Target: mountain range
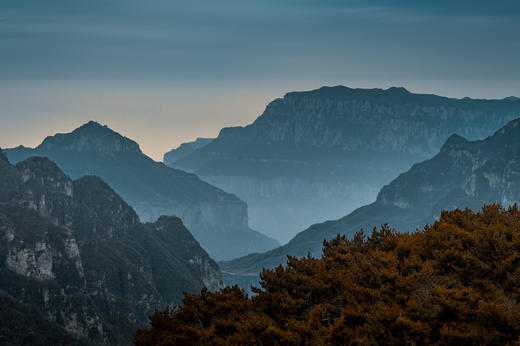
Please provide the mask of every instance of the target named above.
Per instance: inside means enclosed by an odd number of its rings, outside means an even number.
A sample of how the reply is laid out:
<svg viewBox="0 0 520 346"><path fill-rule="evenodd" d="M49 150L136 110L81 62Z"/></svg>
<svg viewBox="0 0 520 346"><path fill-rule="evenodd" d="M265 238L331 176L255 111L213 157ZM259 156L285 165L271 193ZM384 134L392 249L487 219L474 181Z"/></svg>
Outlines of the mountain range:
<svg viewBox="0 0 520 346"><path fill-rule="evenodd" d="M25 318L30 321L41 315L59 331L65 330L76 338L106 344L130 343L132 332L139 326L146 326L148 316L154 309L181 302L183 291L196 292L202 288L217 289L222 284L219 268L184 226L179 218L172 216L161 216L156 222L141 224L135 211L98 176L86 176L73 181L59 169L57 165L46 158L32 157L13 166L0 151L0 278L0 289L9 297L5 299L24 304L40 313Z"/></svg>
<svg viewBox="0 0 520 346"><path fill-rule="evenodd" d="M254 254L220 264L226 283L237 283L246 288L258 282L258 273L264 268L270 268L286 262L287 255L304 256L310 253L317 257L321 254L323 239L330 239L339 234L345 234L349 238L362 229L369 231L386 223L400 232L410 232L436 220L442 211L468 207L478 211L484 204L499 203L505 206L520 202L520 118L512 121L484 140L470 141L456 134L450 136L437 154L430 159L416 164L381 189L375 202L357 209L341 219L315 224L299 233L285 245L264 253Z"/></svg>
<svg viewBox="0 0 520 346"><path fill-rule="evenodd" d="M70 133L51 135L35 148L20 147L0 151L0 303L6 308L0 313L0 343L54 344L63 339L74 343L127 344L137 327L146 327L150 312L182 301L182 291L197 292L204 287L215 290L225 283L247 288L258 282L260 270L286 263L287 256L320 255L324 239L331 239L339 233L351 238L360 229L368 230L386 223L402 232L411 232L437 219L443 210L468 207L476 209L493 202L509 205L520 201L520 118L520 100L512 97L500 100L455 99L411 93L403 88L377 89L323 88L311 91L290 93L268 105L264 113L251 126L223 129L216 139L200 138L164 154L164 165L144 155L136 142L92 120ZM284 246L262 233L252 230L256 227L281 240L292 237ZM24 335L16 332L23 324L31 333ZM252 223L249 227L248 204ZM315 222L340 217L332 221Z"/></svg>
<svg viewBox="0 0 520 346"><path fill-rule="evenodd" d="M194 174L171 168L155 161L143 154L137 143L94 121L91 121L69 133L48 136L37 148L20 147L3 150L11 162L16 163L32 156L46 157L52 160L68 175L76 180L84 175L95 175L100 177L110 185L137 213L142 221L155 221L160 215L174 215L179 217L213 259L229 259L255 252L268 250L278 245L275 240L249 228L247 205L237 197L211 185L201 180Z"/></svg>
<svg viewBox="0 0 520 346"><path fill-rule="evenodd" d="M403 88L394 87L387 89L354 89L342 86L337 86L302 92L291 92L269 103L262 115L248 126L224 128L215 140L188 144L189 150L178 149L165 155L164 162L170 166L195 173L206 181L236 195L248 204L251 227L284 243L310 224L340 217L356 208L374 201L380 188L409 168L414 163L433 156L454 132L471 140L484 138L520 115L520 101L515 98L499 100L459 99L423 94L414 94Z"/></svg>

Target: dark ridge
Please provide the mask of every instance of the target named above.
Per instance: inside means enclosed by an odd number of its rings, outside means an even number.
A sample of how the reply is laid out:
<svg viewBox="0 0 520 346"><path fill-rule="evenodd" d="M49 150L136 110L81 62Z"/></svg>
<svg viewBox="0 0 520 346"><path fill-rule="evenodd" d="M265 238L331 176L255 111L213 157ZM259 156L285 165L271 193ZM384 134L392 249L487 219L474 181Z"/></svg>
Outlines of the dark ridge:
<svg viewBox="0 0 520 346"><path fill-rule="evenodd" d="M26 171L30 172L34 175L41 177L53 177L51 178L59 177L60 180L65 180L69 178L55 163L46 157L33 156L26 159L16 164L16 166L21 172Z"/></svg>
<svg viewBox="0 0 520 346"><path fill-rule="evenodd" d="M279 100L283 100L288 98L304 96L323 97L328 97L338 99L361 98L369 98L384 99L388 98L392 100L403 98L407 99L409 98L419 102L453 102L462 101L474 104L483 104L506 101L518 101L520 98L512 96L501 99L484 99L465 97L461 98L441 96L436 94L418 93L411 92L404 87L398 87L394 86L387 89L377 88L352 88L341 85L335 86L324 86L317 89L306 91L299 91L289 92L285 94L283 99L279 99L273 100L270 104L275 104Z"/></svg>
<svg viewBox="0 0 520 346"><path fill-rule="evenodd" d="M454 134L449 137L441 148L440 150L443 151L450 150L461 146L469 142L463 137L457 134Z"/></svg>
<svg viewBox="0 0 520 346"><path fill-rule="evenodd" d="M387 89L386 92L389 92L395 94L403 94L401 95L411 94L406 88L402 87L391 87Z"/></svg>
<svg viewBox="0 0 520 346"><path fill-rule="evenodd" d="M25 172L26 175L30 173L33 176L37 176L41 178L51 179L53 180L57 178L61 181L70 179L55 163L46 157L33 156L26 159L16 164L16 168L23 173Z"/></svg>
<svg viewBox="0 0 520 346"><path fill-rule="evenodd" d="M0 161L9 163L9 161L3 152L1 148L0 149Z"/></svg>
<svg viewBox="0 0 520 346"><path fill-rule="evenodd" d="M496 134L509 135L515 135L519 134L520 130L520 118L512 120L507 124L507 125L497 131L496 130L495 136Z"/></svg>
<svg viewBox="0 0 520 346"><path fill-rule="evenodd" d="M166 227L166 228L173 227L177 227L181 226L184 227L182 220L178 217L174 216L161 215L157 220L155 223L156 225Z"/></svg>
<svg viewBox="0 0 520 346"><path fill-rule="evenodd" d="M336 98L340 99L366 97L391 97L393 98L401 96L435 96L442 99L444 97L433 95L412 93L403 87L391 87L387 89L375 88L352 88L341 85L337 86L324 86L318 89L307 91L290 92L285 94L284 99L299 96L315 96ZM282 99L278 99L271 102L274 103Z"/></svg>
<svg viewBox="0 0 520 346"><path fill-rule="evenodd" d="M106 225L117 223L117 227L111 227L111 235L120 235L125 234L133 227L139 224L139 218L135 211L107 184L98 176L87 175L73 182L74 192L74 200L77 205L90 207L90 211L88 215L81 218L85 224L94 225L98 228L102 229Z"/></svg>

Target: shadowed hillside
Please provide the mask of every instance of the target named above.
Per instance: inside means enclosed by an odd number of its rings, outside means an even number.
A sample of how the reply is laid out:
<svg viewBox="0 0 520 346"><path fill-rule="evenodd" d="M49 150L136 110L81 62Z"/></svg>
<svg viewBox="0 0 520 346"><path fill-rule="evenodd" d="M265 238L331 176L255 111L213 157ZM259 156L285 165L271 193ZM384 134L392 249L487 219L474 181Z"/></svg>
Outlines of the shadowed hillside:
<svg viewBox="0 0 520 346"><path fill-rule="evenodd" d="M221 284L221 275L217 265L202 248L177 217L163 216L153 223L142 224L134 210L101 179L94 176L86 176L73 181L52 162L45 158L34 157L20 162L14 167L0 151L0 289L7 295L5 308L0 317L13 319L11 328L25 328L15 321L26 323L28 328L37 332L37 324L53 326L40 336L52 344L65 335L88 339L90 344L127 344L134 329L138 326L145 326L149 314L159 307L180 302L184 291L197 292L202 288L217 289ZM2 333L2 343L18 344L23 341L33 345L30 335ZM41 311L29 317L27 311Z"/></svg>

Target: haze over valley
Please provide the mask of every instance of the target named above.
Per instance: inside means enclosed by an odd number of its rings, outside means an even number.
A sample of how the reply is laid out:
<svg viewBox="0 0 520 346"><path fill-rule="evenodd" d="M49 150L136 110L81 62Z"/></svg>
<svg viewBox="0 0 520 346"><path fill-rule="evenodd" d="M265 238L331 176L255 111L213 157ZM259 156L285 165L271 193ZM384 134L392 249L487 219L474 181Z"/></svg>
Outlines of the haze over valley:
<svg viewBox="0 0 520 346"><path fill-rule="evenodd" d="M207 181L235 194L248 203L251 226L282 242L287 241L308 225L340 217L360 206L373 202L380 188L415 163L431 157L452 134L457 133L469 139L483 139L520 114L519 104L509 99L491 100L456 99L422 94L414 94L401 87L385 89L354 89L343 86L321 88L306 92L293 92L269 103L264 113L251 124L245 127L224 128L214 141L195 142L199 147L179 158L173 158L174 152L165 153L164 162L168 165L193 172Z"/></svg>

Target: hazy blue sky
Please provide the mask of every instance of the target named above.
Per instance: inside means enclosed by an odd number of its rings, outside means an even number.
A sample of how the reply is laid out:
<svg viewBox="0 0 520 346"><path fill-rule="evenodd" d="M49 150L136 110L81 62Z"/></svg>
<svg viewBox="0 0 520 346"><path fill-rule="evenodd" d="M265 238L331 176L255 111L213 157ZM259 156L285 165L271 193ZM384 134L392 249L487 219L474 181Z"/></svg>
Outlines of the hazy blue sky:
<svg viewBox="0 0 520 346"><path fill-rule="evenodd" d="M48 134L68 131L91 119L97 120L138 141L145 152L157 159L166 151L182 142L200 136L215 136L223 126L248 124L262 112L268 102L288 91L312 89L327 85L342 84L353 87L374 87L405 86L408 90L460 97L500 98L520 94L520 1L404 1L264 0L220 1L64 0L0 0L0 146L36 145Z"/></svg>

